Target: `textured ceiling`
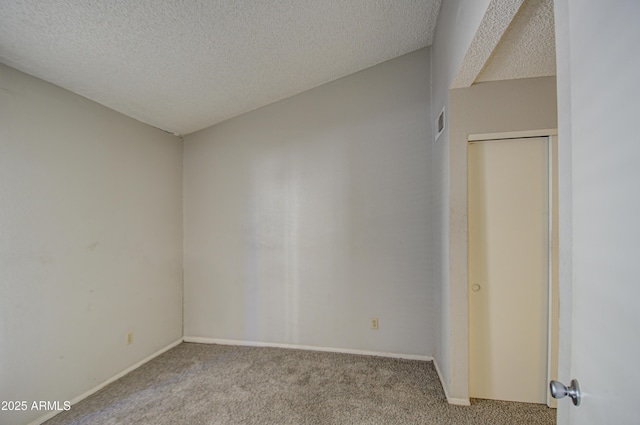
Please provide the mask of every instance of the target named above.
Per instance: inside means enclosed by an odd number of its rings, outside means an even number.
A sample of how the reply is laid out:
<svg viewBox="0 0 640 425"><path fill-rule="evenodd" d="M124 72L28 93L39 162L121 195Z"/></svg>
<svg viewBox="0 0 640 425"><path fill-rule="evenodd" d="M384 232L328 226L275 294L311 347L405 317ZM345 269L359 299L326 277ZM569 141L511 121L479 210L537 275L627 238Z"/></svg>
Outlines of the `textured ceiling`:
<svg viewBox="0 0 640 425"><path fill-rule="evenodd" d="M525 0L500 42L476 79L476 82L549 76L556 75L554 17L553 0Z"/></svg>
<svg viewBox="0 0 640 425"><path fill-rule="evenodd" d="M431 44L441 0L208 0L1 0L0 5L0 61L88 98L151 125L176 134L187 134L192 132Z"/></svg>
<svg viewBox="0 0 640 425"><path fill-rule="evenodd" d="M458 71L452 83L451 88L469 87L474 81L485 65L516 15L524 0L491 0L479 27Z"/></svg>
<svg viewBox="0 0 640 425"><path fill-rule="evenodd" d="M553 0L491 0L478 30L452 83L451 88L468 87L476 82L538 77L555 75L555 42Z"/></svg>

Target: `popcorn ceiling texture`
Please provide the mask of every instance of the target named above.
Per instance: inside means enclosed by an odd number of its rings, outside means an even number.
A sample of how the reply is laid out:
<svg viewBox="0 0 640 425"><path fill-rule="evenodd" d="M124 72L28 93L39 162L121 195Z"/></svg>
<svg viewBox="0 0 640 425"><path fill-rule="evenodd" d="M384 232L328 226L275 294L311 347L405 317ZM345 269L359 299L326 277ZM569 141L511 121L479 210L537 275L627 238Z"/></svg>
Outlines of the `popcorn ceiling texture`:
<svg viewBox="0 0 640 425"><path fill-rule="evenodd" d="M468 87L477 82L549 76L555 75L555 40L553 0L492 0L476 34L452 83L452 88Z"/></svg>
<svg viewBox="0 0 640 425"><path fill-rule="evenodd" d="M554 16L553 0L526 0L520 9L484 68L476 80L476 82L551 76L556 75Z"/></svg>
<svg viewBox="0 0 640 425"><path fill-rule="evenodd" d="M461 88L471 86L485 65L511 23L522 4L524 0L491 0L486 12L458 71L452 83L451 88Z"/></svg>
<svg viewBox="0 0 640 425"><path fill-rule="evenodd" d="M3 0L0 4L0 61L95 101L146 123L176 134L187 134L415 50L431 45L441 0L414 1L410 0L277 0L267 1L109 0Z"/></svg>

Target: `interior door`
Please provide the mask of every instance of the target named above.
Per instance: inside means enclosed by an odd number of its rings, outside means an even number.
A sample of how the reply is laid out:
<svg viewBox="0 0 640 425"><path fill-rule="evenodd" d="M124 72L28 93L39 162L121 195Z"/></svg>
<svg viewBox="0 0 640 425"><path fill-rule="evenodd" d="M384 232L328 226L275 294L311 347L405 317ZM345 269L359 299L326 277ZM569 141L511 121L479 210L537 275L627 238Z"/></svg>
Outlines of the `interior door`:
<svg viewBox="0 0 640 425"><path fill-rule="evenodd" d="M549 274L549 139L545 137L471 142L468 151L469 301L469 389L470 397L546 404L548 342Z"/></svg>
<svg viewBox="0 0 640 425"><path fill-rule="evenodd" d="M558 47L559 130L561 144L568 143L561 151L570 150L560 161L561 175L569 170L572 203L568 214L572 230L571 254L568 258L561 253L561 264L571 259L572 280L561 282L561 335L570 334L570 368L561 362L560 377L567 386L569 378L578 378L583 395L581 405L575 408L567 397L559 402L559 423L580 425L613 424L640 424L639 386L640 370L640 190L640 143L638 126L640 90L640 56L638 50L640 43L640 3L636 1L586 2L578 0L560 0L556 7ZM571 311L562 302L563 292L572 298ZM560 209L568 198L561 190ZM599 52L596 59L592 54L593 50Z"/></svg>

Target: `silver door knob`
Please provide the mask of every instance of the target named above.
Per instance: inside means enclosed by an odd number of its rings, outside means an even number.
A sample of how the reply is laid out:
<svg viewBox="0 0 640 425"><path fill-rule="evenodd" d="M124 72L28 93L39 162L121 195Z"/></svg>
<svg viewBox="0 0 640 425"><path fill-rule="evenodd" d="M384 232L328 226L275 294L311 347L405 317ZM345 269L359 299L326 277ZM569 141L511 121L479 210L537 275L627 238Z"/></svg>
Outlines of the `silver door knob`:
<svg viewBox="0 0 640 425"><path fill-rule="evenodd" d="M553 398L559 399L563 398L568 395L572 400L572 401L575 406L579 406L581 401L581 394L579 385L577 379L572 379L569 388L560 382L554 380L550 381L550 391Z"/></svg>

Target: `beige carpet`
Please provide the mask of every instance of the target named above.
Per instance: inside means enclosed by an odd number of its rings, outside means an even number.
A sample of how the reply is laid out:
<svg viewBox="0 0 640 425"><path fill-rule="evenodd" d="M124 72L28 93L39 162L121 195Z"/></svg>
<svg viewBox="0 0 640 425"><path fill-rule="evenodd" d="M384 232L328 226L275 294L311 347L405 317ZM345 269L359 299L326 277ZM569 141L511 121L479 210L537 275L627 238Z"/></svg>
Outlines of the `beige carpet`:
<svg viewBox="0 0 640 425"><path fill-rule="evenodd" d="M48 421L46 425L65 424L147 424L151 425L176 424L402 424L555 424L555 411L542 405L474 400L471 407L448 406L432 362L391 359L387 358L283 349L190 344L184 343L167 352Z"/></svg>

